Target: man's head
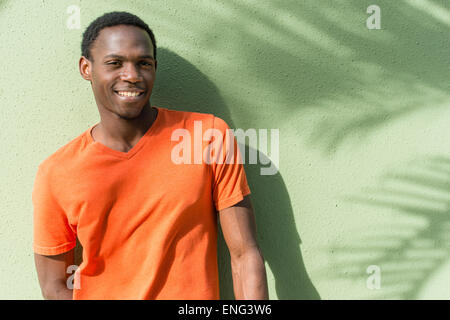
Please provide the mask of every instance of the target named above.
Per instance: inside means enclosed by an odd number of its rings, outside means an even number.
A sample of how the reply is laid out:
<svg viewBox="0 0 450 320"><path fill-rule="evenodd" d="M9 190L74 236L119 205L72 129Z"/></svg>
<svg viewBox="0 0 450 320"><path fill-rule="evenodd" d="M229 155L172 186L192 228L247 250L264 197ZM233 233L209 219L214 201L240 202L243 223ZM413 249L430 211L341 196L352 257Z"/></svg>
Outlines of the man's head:
<svg viewBox="0 0 450 320"><path fill-rule="evenodd" d="M101 115L113 115L126 119L132 119L139 116L144 107L148 105L155 79L156 69L156 42L152 31L143 21L136 16L125 12L112 12L99 17L90 24L84 33L81 47L82 53L79 63L80 72L83 78L91 82L95 98Z"/></svg>

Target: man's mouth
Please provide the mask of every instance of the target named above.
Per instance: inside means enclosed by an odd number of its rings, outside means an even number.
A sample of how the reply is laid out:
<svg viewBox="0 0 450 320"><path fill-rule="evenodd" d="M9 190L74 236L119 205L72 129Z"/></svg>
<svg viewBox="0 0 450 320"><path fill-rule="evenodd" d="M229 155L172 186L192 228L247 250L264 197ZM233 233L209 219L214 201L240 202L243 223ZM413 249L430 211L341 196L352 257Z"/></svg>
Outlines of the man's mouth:
<svg viewBox="0 0 450 320"><path fill-rule="evenodd" d="M115 93L121 97L128 98L136 98L141 96L145 93L142 91L118 91L114 90Z"/></svg>

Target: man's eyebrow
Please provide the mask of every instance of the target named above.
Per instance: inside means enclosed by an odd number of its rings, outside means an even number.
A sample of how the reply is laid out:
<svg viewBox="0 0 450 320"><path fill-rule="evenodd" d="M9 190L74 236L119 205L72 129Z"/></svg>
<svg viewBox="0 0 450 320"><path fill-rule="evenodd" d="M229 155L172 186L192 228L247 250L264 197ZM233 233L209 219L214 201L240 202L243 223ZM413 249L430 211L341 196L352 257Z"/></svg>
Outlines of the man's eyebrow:
<svg viewBox="0 0 450 320"><path fill-rule="evenodd" d="M104 57L104 59L113 58L125 60L126 58L124 56L116 54L109 54ZM137 57L139 58L137 59L150 59L155 60L153 56L151 55L142 55Z"/></svg>

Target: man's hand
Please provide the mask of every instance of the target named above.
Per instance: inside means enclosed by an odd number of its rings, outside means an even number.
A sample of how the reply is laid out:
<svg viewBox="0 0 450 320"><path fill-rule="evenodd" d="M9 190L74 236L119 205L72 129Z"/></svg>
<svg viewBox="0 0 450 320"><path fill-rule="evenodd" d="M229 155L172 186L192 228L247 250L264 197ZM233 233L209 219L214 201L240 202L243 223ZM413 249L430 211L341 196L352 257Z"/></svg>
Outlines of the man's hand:
<svg viewBox="0 0 450 320"><path fill-rule="evenodd" d="M256 239L256 225L253 210L249 196L246 196L241 202L231 207L224 209L219 212L221 228L226 242L229 249L231 258L232 274L235 298L239 300L243 299L250 300L268 299L268 293L266 273L264 264L264 260Z"/></svg>
<svg viewBox="0 0 450 320"><path fill-rule="evenodd" d="M67 287L67 278L71 275L66 273L67 267L74 264L74 249L62 254L53 256L47 256L36 254L34 255L36 268L41 289L44 299L49 300L73 300L73 291Z"/></svg>

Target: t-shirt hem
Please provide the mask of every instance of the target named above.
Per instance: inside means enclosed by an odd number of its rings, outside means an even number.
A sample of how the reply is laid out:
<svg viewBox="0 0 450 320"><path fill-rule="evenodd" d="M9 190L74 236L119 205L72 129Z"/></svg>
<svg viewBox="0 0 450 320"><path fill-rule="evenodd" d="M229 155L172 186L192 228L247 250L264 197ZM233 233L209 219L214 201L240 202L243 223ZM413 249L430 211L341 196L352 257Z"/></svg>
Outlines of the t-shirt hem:
<svg viewBox="0 0 450 320"><path fill-rule="evenodd" d="M36 254L45 255L56 255L64 253L69 251L76 247L76 241L72 242L66 243L65 244L55 247L44 247L33 244L33 250Z"/></svg>
<svg viewBox="0 0 450 320"><path fill-rule="evenodd" d="M237 203L243 200L245 196L251 193L249 188L247 186L246 188L240 191L239 192L239 193L231 197L216 203L216 207L217 211L219 211L232 206Z"/></svg>

